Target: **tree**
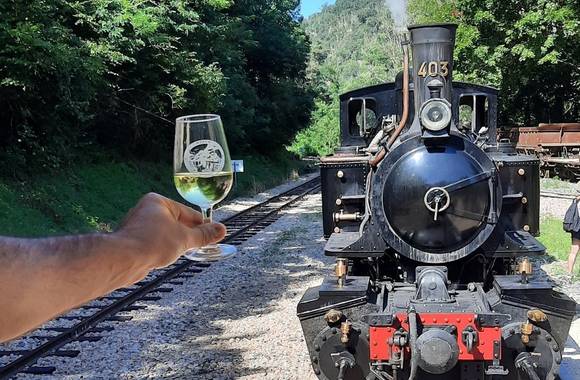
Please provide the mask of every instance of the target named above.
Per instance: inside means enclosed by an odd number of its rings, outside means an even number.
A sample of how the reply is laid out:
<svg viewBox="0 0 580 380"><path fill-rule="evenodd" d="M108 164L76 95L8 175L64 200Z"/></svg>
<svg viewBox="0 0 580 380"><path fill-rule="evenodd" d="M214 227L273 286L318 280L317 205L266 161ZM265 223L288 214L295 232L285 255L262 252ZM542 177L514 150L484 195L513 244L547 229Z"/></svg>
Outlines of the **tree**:
<svg viewBox="0 0 580 380"><path fill-rule="evenodd" d="M312 42L312 46L308 68L308 78L317 95L311 123L308 129L299 133L289 150L301 155L325 155L332 152L339 142L339 108L338 97L341 93L358 88L386 82L393 81L396 74L402 68L402 56L399 36L384 0L338 0L335 5L326 7L319 13L312 16L304 22L305 29Z"/></svg>
<svg viewBox="0 0 580 380"><path fill-rule="evenodd" d="M505 124L518 125L536 125L541 122L574 122L580 120L580 49L578 45L580 38L580 8L576 0L526 0L522 1L508 0L411 0L409 8L415 22L434 22L449 21L459 23L458 38L455 56L458 79L495 86L500 89L500 121Z"/></svg>
<svg viewBox="0 0 580 380"><path fill-rule="evenodd" d="M171 157L174 118L183 114L216 112L222 114L233 152L256 151L267 154L277 151L308 121L313 98L304 81L309 44L296 12L299 0L183 0L161 1L111 0L84 1L72 0L11 0L0 3L0 121L3 125L0 134L1 158L16 168L55 168L104 148L153 160Z"/></svg>

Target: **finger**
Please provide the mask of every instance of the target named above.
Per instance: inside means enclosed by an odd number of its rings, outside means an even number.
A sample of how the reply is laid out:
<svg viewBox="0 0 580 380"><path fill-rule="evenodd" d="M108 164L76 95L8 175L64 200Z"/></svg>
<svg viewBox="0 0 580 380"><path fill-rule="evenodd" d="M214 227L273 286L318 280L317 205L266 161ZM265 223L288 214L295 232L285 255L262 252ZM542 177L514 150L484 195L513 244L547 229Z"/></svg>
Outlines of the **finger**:
<svg viewBox="0 0 580 380"><path fill-rule="evenodd" d="M226 228L223 224L215 223L211 223L207 224L203 224L187 230L187 249L198 248L221 241L225 237L226 233Z"/></svg>
<svg viewBox="0 0 580 380"><path fill-rule="evenodd" d="M201 213L192 209L192 208L177 202L171 201L174 205L178 209L179 213L177 220L188 227L194 227L203 223L203 218Z"/></svg>
<svg viewBox="0 0 580 380"><path fill-rule="evenodd" d="M170 211L177 221L189 227L193 227L203 223L203 219L201 213L198 212L187 206L164 197L163 197L162 201Z"/></svg>
<svg viewBox="0 0 580 380"><path fill-rule="evenodd" d="M129 210L119 225L118 228L122 229L123 228L130 222L137 211L138 210L138 206L135 206Z"/></svg>

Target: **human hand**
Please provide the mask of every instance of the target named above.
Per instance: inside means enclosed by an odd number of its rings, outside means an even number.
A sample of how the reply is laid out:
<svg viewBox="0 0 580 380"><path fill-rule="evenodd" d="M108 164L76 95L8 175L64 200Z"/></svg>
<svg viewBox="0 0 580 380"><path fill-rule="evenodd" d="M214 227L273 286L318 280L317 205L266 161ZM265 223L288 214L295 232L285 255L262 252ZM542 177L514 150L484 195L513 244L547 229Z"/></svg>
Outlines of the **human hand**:
<svg viewBox="0 0 580 380"><path fill-rule="evenodd" d="M131 245L135 247L137 259L148 262L151 269L165 267L172 264L189 249L202 247L222 240L227 232L225 226L217 223L203 224L201 214L184 205L154 193L149 193L142 198L134 208L130 210L120 228L115 234L129 241Z"/></svg>

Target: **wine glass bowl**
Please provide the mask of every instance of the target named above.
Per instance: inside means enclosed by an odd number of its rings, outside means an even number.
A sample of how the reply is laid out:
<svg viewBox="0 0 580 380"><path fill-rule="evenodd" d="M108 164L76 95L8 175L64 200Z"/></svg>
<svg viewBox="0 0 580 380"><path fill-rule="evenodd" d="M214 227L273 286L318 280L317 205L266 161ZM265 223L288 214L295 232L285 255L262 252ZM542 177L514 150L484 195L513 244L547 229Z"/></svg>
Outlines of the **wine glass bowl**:
<svg viewBox="0 0 580 380"><path fill-rule="evenodd" d="M184 116L177 119L176 124L174 159L174 183L179 194L188 202L200 208L204 223L210 223L212 219L212 213L213 207L227 196L233 186L233 175L232 164L222 122L220 116L210 114ZM221 244L207 246L200 249L187 251L185 257L194 261L215 261L230 257L236 253L237 249L230 245Z"/></svg>

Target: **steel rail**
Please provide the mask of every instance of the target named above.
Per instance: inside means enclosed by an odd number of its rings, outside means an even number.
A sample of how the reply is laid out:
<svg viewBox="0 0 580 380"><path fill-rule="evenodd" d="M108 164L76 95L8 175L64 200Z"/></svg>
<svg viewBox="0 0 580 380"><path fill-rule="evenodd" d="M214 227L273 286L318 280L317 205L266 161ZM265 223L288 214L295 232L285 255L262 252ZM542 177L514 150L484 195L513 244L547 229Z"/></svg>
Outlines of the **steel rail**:
<svg viewBox="0 0 580 380"><path fill-rule="evenodd" d="M555 192L549 191L541 191L540 194L541 197L549 198L566 199L572 200L576 198L576 196L572 193Z"/></svg>
<svg viewBox="0 0 580 380"><path fill-rule="evenodd" d="M99 324L109 319L133 304L141 300L149 294L157 291L159 286L177 277L185 272L202 272L199 268L209 267L212 263L197 263L184 259L182 259L160 273L154 278L145 282L136 289L120 289L129 292L124 296L120 297L110 304L105 306L91 316L79 317L80 321L65 331L51 338L34 349L28 350L23 354L14 351L14 355L21 356L0 368L0 379L5 379L13 376L33 365L41 358L49 356L61 347L78 339L93 329ZM246 233L252 228L258 227L262 229L267 226L258 226L264 222L274 223L274 216L295 203L307 195L319 189L319 176L308 181L227 218L221 222L227 225L235 223L237 219L249 216L252 220L228 234L223 242L230 242ZM56 371L55 367L40 367L43 373ZM265 208L265 213L258 214L256 218L251 218L253 213ZM272 207L271 204L281 201L281 204ZM287 196L292 199L286 200Z"/></svg>

